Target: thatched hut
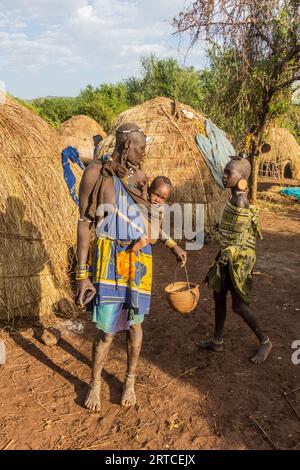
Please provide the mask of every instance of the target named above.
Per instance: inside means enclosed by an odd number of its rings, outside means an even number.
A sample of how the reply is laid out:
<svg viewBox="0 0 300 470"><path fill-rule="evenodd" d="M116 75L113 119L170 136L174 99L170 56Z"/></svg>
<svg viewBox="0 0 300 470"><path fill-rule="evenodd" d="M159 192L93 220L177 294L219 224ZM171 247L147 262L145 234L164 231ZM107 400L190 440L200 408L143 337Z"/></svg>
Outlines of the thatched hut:
<svg viewBox="0 0 300 470"><path fill-rule="evenodd" d="M58 130L60 140L61 150L69 146L75 147L78 151L81 160L86 164L90 163L92 161L95 147L97 147L102 139L106 136L106 134L100 125L93 119L84 115L77 115L62 123Z"/></svg>
<svg viewBox="0 0 300 470"><path fill-rule="evenodd" d="M280 179L284 178L295 179L300 179L300 147L295 138L287 129L274 127L269 130L266 139L266 141L271 147L269 152L262 153L260 157L259 176Z"/></svg>
<svg viewBox="0 0 300 470"><path fill-rule="evenodd" d="M70 312L74 309L68 277L68 256L70 248L75 243L76 235L77 208L69 194L63 177L58 140L56 131L40 118L11 97L7 97L5 103L0 105L0 176L1 180L0 209L0 319L10 319L18 317L44 317L57 308L63 312Z"/></svg>
<svg viewBox="0 0 300 470"><path fill-rule="evenodd" d="M174 186L172 200L184 203L201 203L205 205L206 230L211 230L214 224L218 222L222 208L227 196L225 191L218 186L213 178L207 165L195 142L195 136L200 133L205 133L205 117L188 106L163 97L158 97L138 106L132 108L122 113L115 122L110 133L101 143L99 156L112 152L115 141L115 131L118 126L127 122L133 122L139 125L151 139L147 145L145 158L142 165L142 169L151 179L159 175L164 175L170 178Z"/></svg>

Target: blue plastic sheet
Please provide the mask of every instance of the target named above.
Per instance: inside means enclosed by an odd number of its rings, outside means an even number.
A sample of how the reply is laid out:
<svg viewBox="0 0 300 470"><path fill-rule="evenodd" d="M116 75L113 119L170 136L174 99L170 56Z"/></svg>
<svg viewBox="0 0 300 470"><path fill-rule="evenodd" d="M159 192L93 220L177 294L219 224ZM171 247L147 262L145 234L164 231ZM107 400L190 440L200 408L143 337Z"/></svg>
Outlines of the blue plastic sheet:
<svg viewBox="0 0 300 470"><path fill-rule="evenodd" d="M225 132L220 129L211 121L208 118L205 123L207 137L198 133L195 139L199 149L205 160L209 168L212 175L219 186L224 189L222 179L225 166L230 160L230 156L235 156L236 153L234 148L227 138Z"/></svg>
<svg viewBox="0 0 300 470"><path fill-rule="evenodd" d="M76 182L76 178L72 170L70 165L69 160L74 163L75 163L83 170L86 168L79 158L79 154L76 148L70 146L62 151L62 162L64 174L64 178L67 184L70 193L73 199L77 206L79 205L79 201L76 194L75 186Z"/></svg>
<svg viewBox="0 0 300 470"><path fill-rule="evenodd" d="M291 187L287 188L284 188L279 191L280 194L290 197L295 197L299 203L300 201L300 187Z"/></svg>

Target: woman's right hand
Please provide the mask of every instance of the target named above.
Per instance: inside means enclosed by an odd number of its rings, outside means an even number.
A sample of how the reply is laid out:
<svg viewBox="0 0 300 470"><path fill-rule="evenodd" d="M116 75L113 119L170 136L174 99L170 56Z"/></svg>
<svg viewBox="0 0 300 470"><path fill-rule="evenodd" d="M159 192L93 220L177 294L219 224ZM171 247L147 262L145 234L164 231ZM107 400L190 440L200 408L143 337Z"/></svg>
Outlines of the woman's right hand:
<svg viewBox="0 0 300 470"><path fill-rule="evenodd" d="M89 278L83 280L77 281L76 302L80 307L83 307L93 299L96 293L96 290Z"/></svg>
<svg viewBox="0 0 300 470"><path fill-rule="evenodd" d="M177 258L178 262L180 262L180 267L184 267L186 265L187 261L187 252L180 247L177 244L170 249Z"/></svg>

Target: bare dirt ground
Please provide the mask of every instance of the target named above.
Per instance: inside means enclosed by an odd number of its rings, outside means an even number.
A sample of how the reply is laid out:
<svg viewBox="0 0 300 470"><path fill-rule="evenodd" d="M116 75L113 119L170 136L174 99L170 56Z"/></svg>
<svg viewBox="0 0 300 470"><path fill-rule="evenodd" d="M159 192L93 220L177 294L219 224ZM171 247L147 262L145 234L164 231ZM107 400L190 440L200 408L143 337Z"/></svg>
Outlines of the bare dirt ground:
<svg viewBox="0 0 300 470"><path fill-rule="evenodd" d="M0 449L258 449L300 449L300 365L293 365L291 343L300 338L300 213L299 204L287 202L280 204L265 199L261 204L261 223L265 240L257 242L257 263L252 296L252 308L273 342L274 348L266 363L258 366L248 362L256 348L256 340L237 316L229 309L225 333L226 351L222 354L199 351L194 344L200 339L210 337L213 325L213 309L212 294L205 286L201 286L201 300L196 311L184 317L169 308L162 289L174 279L175 261L166 248L156 246L154 250L154 286L151 313L144 323L144 342L137 375L137 389L138 405L128 411L119 406L126 363L125 334L117 335L105 368L103 384L103 408L99 414L90 413L83 406L90 374L90 359L94 328L85 313L75 320L56 320L63 336L58 345L51 348L43 345L34 333L35 328L21 327L1 330L0 337L5 338L7 349L7 365L0 367ZM212 243L189 256L188 269L191 281L201 282L218 249L217 243Z"/></svg>

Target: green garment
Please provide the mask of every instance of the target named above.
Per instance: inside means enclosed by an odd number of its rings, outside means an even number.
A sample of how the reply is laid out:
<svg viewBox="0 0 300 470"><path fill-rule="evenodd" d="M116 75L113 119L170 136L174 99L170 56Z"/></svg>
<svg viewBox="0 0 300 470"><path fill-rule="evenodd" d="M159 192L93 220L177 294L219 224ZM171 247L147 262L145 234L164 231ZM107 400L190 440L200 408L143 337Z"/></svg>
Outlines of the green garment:
<svg viewBox="0 0 300 470"><path fill-rule="evenodd" d="M257 233L262 239L258 224L258 210L254 205L247 208L238 208L228 201L224 208L219 228L221 249L209 271L206 277L206 283L218 293L222 291L228 282L228 275L229 276L235 290L245 303L250 303L250 293L252 282L252 272L256 262L255 243Z"/></svg>

